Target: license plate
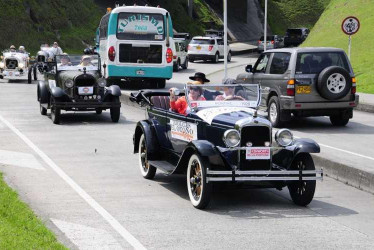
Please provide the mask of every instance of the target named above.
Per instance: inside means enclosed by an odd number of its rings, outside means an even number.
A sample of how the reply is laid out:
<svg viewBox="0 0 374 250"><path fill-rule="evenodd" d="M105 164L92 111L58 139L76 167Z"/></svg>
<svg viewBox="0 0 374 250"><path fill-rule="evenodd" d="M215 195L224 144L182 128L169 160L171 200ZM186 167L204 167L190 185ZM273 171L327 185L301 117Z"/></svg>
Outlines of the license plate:
<svg viewBox="0 0 374 250"><path fill-rule="evenodd" d="M78 94L81 95L92 95L93 93L93 87L78 87Z"/></svg>
<svg viewBox="0 0 374 250"><path fill-rule="evenodd" d="M299 94L307 94L311 93L311 86L297 86L296 89L296 93Z"/></svg>
<svg viewBox="0 0 374 250"><path fill-rule="evenodd" d="M197 46L196 48L197 50L201 50L201 46Z"/></svg>
<svg viewBox="0 0 374 250"><path fill-rule="evenodd" d="M139 75L144 76L145 72L146 71L141 70L137 70L136 73L136 75Z"/></svg>
<svg viewBox="0 0 374 250"><path fill-rule="evenodd" d="M249 160L266 160L270 159L270 154L271 152L270 147L247 147L246 150L246 159Z"/></svg>
<svg viewBox="0 0 374 250"><path fill-rule="evenodd" d="M11 76L14 74L11 72L8 73L10 77Z"/></svg>

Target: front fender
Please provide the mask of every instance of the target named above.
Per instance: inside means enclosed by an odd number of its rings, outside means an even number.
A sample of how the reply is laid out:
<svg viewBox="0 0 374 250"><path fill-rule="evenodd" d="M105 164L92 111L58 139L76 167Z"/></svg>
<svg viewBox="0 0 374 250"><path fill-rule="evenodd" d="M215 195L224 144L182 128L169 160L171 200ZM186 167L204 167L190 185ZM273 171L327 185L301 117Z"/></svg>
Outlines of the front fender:
<svg viewBox="0 0 374 250"><path fill-rule="evenodd" d="M107 90L107 94L114 96L121 96L121 90L119 86L117 85L112 85L110 86L109 86Z"/></svg>
<svg viewBox="0 0 374 250"><path fill-rule="evenodd" d="M52 87L51 90L51 95L55 98L60 98L64 96L65 95L66 95L63 90L59 87Z"/></svg>
<svg viewBox="0 0 374 250"><path fill-rule="evenodd" d="M37 97L39 102L43 104L48 103L50 98L50 94L48 90L47 85L44 81L40 81L38 82L37 91Z"/></svg>
<svg viewBox="0 0 374 250"><path fill-rule="evenodd" d="M294 141L293 145L287 147L281 150L274 154L272 158L274 163L279 166L283 167L287 169L290 167L293 161L298 154L305 153L319 153L320 151L320 146L314 140L310 139L302 138L304 139L298 139Z"/></svg>
<svg viewBox="0 0 374 250"><path fill-rule="evenodd" d="M147 148L147 159L150 160L156 160L156 158L158 151L158 145L156 135L154 130L152 126L148 121L144 120L143 121L139 121L136 126L135 132L133 136L134 151L132 152L137 153L139 153L139 141L142 134L144 134L146 142Z"/></svg>

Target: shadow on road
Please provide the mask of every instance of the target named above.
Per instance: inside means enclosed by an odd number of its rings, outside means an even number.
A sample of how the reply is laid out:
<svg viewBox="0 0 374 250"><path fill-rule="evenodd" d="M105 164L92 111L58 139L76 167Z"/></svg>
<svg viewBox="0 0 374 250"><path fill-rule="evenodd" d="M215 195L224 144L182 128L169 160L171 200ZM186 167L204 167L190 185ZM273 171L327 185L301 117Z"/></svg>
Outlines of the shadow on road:
<svg viewBox="0 0 374 250"><path fill-rule="evenodd" d="M62 113L61 116L60 125L68 126L87 125L96 125L100 124L100 126L102 126L106 125L106 126L110 125L112 126L116 124L133 124L137 123L135 121L127 120L125 116L127 114L123 113L122 112L120 119L117 123L112 123L109 111L105 112L104 110L103 113L99 115L98 115L94 112L89 112L83 113L79 112L75 113L71 112L66 113ZM50 114L48 114L49 119L50 118Z"/></svg>

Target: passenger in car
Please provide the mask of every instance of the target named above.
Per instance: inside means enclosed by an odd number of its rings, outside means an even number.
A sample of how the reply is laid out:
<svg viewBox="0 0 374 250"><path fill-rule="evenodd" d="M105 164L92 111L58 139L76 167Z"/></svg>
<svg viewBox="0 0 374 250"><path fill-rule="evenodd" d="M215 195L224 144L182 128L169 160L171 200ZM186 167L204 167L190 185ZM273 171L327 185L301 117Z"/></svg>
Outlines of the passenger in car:
<svg viewBox="0 0 374 250"><path fill-rule="evenodd" d="M169 88L170 96L170 106L172 111L177 112L180 114L186 115L189 111L189 107L185 96L178 98L175 94L175 89L177 88L171 88L170 90ZM201 82L197 81L192 81L194 82L189 82L188 85L192 85L187 87L189 88L188 95L189 101L204 101L206 100L203 95L202 97L203 91L202 87L195 85L201 85Z"/></svg>
<svg viewBox="0 0 374 250"><path fill-rule="evenodd" d="M228 87L224 87L224 93L220 95L219 95L214 99L217 101L223 101L231 99L244 100L245 100L243 97L235 95L235 90L234 86L226 86ZM228 78L223 81L224 86L225 85L231 85L236 83L235 79L229 78Z"/></svg>
<svg viewBox="0 0 374 250"><path fill-rule="evenodd" d="M210 82L210 80L206 78L206 75L204 73L200 72L196 72L194 76L191 76L189 77L191 80L198 81L202 84L204 84ZM221 94L220 92L216 91L214 91L204 90L203 95L206 99L207 100L214 100L216 96Z"/></svg>

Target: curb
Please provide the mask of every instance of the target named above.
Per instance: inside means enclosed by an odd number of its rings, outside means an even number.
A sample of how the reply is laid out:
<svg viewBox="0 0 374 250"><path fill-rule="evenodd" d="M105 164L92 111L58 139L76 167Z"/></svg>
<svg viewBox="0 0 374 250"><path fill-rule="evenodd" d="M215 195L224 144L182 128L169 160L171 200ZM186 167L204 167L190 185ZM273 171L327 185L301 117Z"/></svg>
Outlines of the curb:
<svg viewBox="0 0 374 250"><path fill-rule="evenodd" d="M357 107L356 106L355 110L371 113L374 113L374 105L363 103L359 103Z"/></svg>
<svg viewBox="0 0 374 250"><path fill-rule="evenodd" d="M366 172L362 170L343 164L329 160L317 155L312 154L312 156L316 166L324 168L324 175L339 181L343 183L354 187L367 192L374 194L374 173ZM139 106L139 105L130 101L128 92L124 93L122 92L121 98L121 102L129 106L144 110L144 108Z"/></svg>
<svg viewBox="0 0 374 250"><path fill-rule="evenodd" d="M253 49L240 50L234 51L236 50L231 50L231 53L233 56L245 54L257 52L259 50L256 48L251 48Z"/></svg>

